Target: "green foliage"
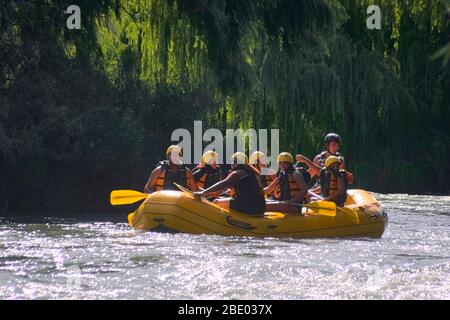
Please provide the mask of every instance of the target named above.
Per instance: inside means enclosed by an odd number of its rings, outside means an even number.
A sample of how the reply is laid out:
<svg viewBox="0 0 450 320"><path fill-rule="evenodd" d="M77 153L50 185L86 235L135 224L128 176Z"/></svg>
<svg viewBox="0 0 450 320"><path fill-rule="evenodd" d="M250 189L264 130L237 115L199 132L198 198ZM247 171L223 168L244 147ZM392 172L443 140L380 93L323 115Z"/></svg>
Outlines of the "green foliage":
<svg viewBox="0 0 450 320"><path fill-rule="evenodd" d="M356 186L383 192L448 192L450 177L447 169L450 155L450 89L449 66L445 64L450 31L446 0L379 0L383 15L382 30L369 31L366 27L366 8L373 3L367 0L264 0L252 1L230 0L116 0L42 1L2 0L0 19L0 155L1 161L0 192L3 209L9 203L12 210L30 210L39 207L49 210L90 210L105 209L109 191L115 188L141 188L154 165L160 159L174 129L182 127L189 129L195 120L204 120L212 128L281 128L281 148L313 157L321 150L323 134L337 130L344 138L343 150L350 168L355 174ZM82 13L82 30L68 30L65 26L67 16L62 12L71 4L80 5Z"/></svg>

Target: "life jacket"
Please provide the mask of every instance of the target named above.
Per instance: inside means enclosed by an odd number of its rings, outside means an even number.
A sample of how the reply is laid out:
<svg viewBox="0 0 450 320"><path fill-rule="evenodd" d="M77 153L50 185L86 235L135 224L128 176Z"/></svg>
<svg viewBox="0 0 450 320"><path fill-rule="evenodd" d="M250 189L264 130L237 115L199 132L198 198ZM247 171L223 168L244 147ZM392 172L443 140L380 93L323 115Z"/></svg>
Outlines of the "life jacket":
<svg viewBox="0 0 450 320"><path fill-rule="evenodd" d="M215 169L208 165L204 167L196 169L193 174L195 179L195 177L199 174L199 171L201 175L199 179L196 178L196 182L199 188L206 189L215 184L221 180L221 171L219 166Z"/></svg>
<svg viewBox="0 0 450 320"><path fill-rule="evenodd" d="M165 161L161 161L158 165L162 167L162 171L158 177L156 183L155 187L155 191L166 190L179 190L173 183L173 181L187 188L187 173L185 165L178 165L179 169L176 173L173 171L169 163L166 159Z"/></svg>
<svg viewBox="0 0 450 320"><path fill-rule="evenodd" d="M265 175L259 174L258 176L260 180L263 187L264 188L268 186L272 183L276 176L275 172L272 170L274 174L270 175ZM257 165L252 165L259 173L261 172L261 168Z"/></svg>
<svg viewBox="0 0 450 320"><path fill-rule="evenodd" d="M321 168L325 167L325 160L327 159L326 155L326 151L325 151L320 154L319 164ZM346 172L347 180L349 185L352 184L354 179L353 174L347 171ZM341 160L343 160L343 157L341 153L338 152L334 155L336 156Z"/></svg>
<svg viewBox="0 0 450 320"><path fill-rule="evenodd" d="M312 177L309 184L308 183L308 188L315 188L320 186L320 178L319 176L315 176L313 177ZM323 151L323 152L319 154L319 159L318 166L321 168L325 167L325 162L327 158L327 151ZM353 181L353 175L349 172L346 171L347 175L347 178L350 185ZM338 152L334 155L337 156L340 160L344 159L341 153Z"/></svg>
<svg viewBox="0 0 450 320"><path fill-rule="evenodd" d="M351 185L353 183L354 179L353 174L347 171L344 172L346 172L347 182L348 180L348 185Z"/></svg>
<svg viewBox="0 0 450 320"><path fill-rule="evenodd" d="M323 168L320 173L320 181L321 191L322 197L326 198L327 197L338 192L338 186L337 175L325 168ZM348 182L347 175L345 170L339 170L338 173L339 176L343 177L344 181L344 194L340 195L336 202L337 206L343 207L347 198Z"/></svg>
<svg viewBox="0 0 450 320"><path fill-rule="evenodd" d="M302 175L307 184L311 178L309 173L302 167L295 167L297 168L292 167L291 169L286 172L280 170L277 174L278 180L279 178L279 183L275 189L273 193L276 200L285 201L295 198L301 191L298 185L293 176L294 173Z"/></svg>
<svg viewBox="0 0 450 320"><path fill-rule="evenodd" d="M264 191L260 180L257 176L257 172L243 165L239 165L230 171L231 172L240 170L244 170L247 174L240 178L238 182L235 186L230 188L230 194L232 198L246 200L251 200L262 196L264 200Z"/></svg>

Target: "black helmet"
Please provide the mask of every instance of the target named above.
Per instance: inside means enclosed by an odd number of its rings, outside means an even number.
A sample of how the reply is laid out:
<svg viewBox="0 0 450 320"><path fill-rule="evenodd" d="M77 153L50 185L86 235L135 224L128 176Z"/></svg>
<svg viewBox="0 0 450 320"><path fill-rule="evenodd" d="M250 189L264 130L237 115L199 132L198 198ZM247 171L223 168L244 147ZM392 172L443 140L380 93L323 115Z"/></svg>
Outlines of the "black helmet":
<svg viewBox="0 0 450 320"><path fill-rule="evenodd" d="M338 134L334 133L329 133L325 136L324 141L325 145L327 145L331 142L333 141L337 143L341 144L341 138Z"/></svg>

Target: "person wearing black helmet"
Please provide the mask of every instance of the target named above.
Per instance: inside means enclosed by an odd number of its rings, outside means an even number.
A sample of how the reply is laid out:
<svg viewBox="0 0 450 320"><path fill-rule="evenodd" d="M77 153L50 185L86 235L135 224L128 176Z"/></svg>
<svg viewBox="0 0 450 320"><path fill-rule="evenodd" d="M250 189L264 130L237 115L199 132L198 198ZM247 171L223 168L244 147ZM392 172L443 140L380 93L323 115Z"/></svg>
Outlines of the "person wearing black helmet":
<svg viewBox="0 0 450 320"><path fill-rule="evenodd" d="M340 162L340 169L345 171L345 165L344 158L339 151L341 143L341 138L338 134L334 133L328 133L324 139L325 150L315 157L313 161L304 156L300 154L296 155L296 160L303 163L307 164L309 168L310 177L319 176L322 168L325 167L325 162L327 158L331 156L335 156L339 158Z"/></svg>

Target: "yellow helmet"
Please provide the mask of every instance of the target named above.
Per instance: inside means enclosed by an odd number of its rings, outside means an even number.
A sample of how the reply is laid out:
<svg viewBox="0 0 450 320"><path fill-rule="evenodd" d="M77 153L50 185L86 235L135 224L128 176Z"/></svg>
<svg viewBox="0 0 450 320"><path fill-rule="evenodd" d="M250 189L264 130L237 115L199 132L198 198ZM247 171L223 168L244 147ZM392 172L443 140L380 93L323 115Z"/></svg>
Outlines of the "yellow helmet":
<svg viewBox="0 0 450 320"><path fill-rule="evenodd" d="M331 156L327 158L325 162L325 167L327 167L327 168L335 163L339 163L340 161L340 159L336 156Z"/></svg>
<svg viewBox="0 0 450 320"><path fill-rule="evenodd" d="M280 162L285 162L294 163L294 161L293 156L289 153L287 152L283 152L278 155L277 160L278 164Z"/></svg>
<svg viewBox="0 0 450 320"><path fill-rule="evenodd" d="M210 151L206 151L203 155L201 161L204 164L210 164L212 160L216 161L217 163L217 159L218 155L217 152L216 152L212 150L208 150Z"/></svg>
<svg viewBox="0 0 450 320"><path fill-rule="evenodd" d="M246 155L244 153L240 152L235 152L231 157L231 161L232 159L233 163L242 164L248 164L248 159Z"/></svg>
<svg viewBox="0 0 450 320"><path fill-rule="evenodd" d="M175 153L179 155L181 158L182 154L182 149L177 145L172 145L168 147L166 152L166 156L169 157L170 154Z"/></svg>
<svg viewBox="0 0 450 320"><path fill-rule="evenodd" d="M266 163L266 157L264 153L260 151L256 151L252 153L249 158L249 162L252 166L253 165L258 163L258 161L262 163Z"/></svg>

